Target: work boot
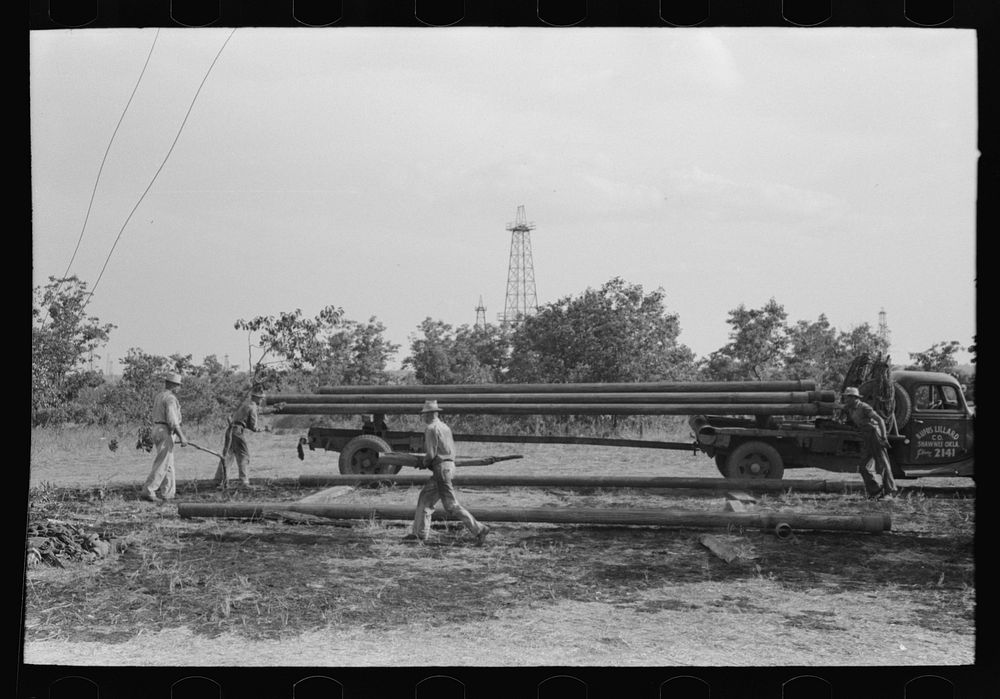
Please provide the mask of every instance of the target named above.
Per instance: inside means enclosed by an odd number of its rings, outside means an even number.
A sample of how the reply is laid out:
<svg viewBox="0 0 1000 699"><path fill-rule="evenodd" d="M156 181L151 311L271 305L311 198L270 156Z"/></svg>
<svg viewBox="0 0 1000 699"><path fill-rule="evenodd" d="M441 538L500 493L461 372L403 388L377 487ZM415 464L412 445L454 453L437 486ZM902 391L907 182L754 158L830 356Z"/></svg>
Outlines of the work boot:
<svg viewBox="0 0 1000 699"><path fill-rule="evenodd" d="M477 546L481 546L484 542L487 535L490 533L491 529L488 525L482 525L480 529L475 538L475 542Z"/></svg>
<svg viewBox="0 0 1000 699"><path fill-rule="evenodd" d="M158 501L156 495L147 489L144 489L139 498L144 501L157 503Z"/></svg>
<svg viewBox="0 0 1000 699"><path fill-rule="evenodd" d="M422 544L426 541L426 537L421 537L416 535L412 533L410 533L401 538L402 541L408 543L418 543Z"/></svg>
<svg viewBox="0 0 1000 699"><path fill-rule="evenodd" d="M254 490L255 488L251 483L249 479L241 479L240 484L240 489L250 490Z"/></svg>

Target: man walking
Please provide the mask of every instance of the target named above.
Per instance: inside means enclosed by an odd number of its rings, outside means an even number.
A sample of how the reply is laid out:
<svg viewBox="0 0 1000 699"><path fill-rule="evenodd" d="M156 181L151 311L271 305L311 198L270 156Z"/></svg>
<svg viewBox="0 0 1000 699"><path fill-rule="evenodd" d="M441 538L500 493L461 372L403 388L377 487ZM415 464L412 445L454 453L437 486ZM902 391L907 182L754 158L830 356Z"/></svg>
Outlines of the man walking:
<svg viewBox="0 0 1000 699"><path fill-rule="evenodd" d="M858 470L864 482L869 499L892 498L897 489L892 473L892 468L886 449L888 443L886 426L882 417L868 404L861 400L859 390L855 387L847 387L841 395L847 420L860 430L862 438L861 452L858 466ZM881 476L881 486L876 477Z"/></svg>
<svg viewBox="0 0 1000 699"><path fill-rule="evenodd" d="M455 445L451 430L439 417L440 409L436 400L425 401L421 414L425 424L424 439L425 456L421 467L430 469L432 474L420 492L414 518L412 532L403 538L407 541L425 541L429 535L430 525L436 503L440 500L449 514L456 516L475 537L476 544L481 546L491 528L477 521L458 501L452 482L455 466Z"/></svg>
<svg viewBox="0 0 1000 699"><path fill-rule="evenodd" d="M176 485L174 466L174 435L182 446L187 446L187 440L181 428L181 414L180 405L175 393L181 383L181 376L177 373L169 373L164 378L164 389L154 399L152 415L153 424L152 437L156 453L151 471L145 482L140 498L146 501L157 502L157 492L163 500L170 500L175 497Z"/></svg>
<svg viewBox="0 0 1000 699"><path fill-rule="evenodd" d="M218 488L223 490L228 486L227 465L230 457L236 459L241 486L248 489L252 487L249 476L250 452L246 437L246 431L258 432L259 407L264 395L262 390L255 387L234 413L225 434L223 452L215 476L215 481Z"/></svg>

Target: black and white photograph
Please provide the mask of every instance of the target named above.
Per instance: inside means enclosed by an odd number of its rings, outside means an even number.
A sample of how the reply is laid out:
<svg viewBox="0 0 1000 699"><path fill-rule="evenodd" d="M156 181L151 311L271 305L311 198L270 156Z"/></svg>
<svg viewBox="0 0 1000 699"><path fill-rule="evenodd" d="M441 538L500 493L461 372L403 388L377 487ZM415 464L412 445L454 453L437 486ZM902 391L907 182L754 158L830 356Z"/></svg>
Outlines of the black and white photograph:
<svg viewBox="0 0 1000 699"><path fill-rule="evenodd" d="M32 270L31 412L23 634L25 665L105 667L534 668L964 667L976 663L975 477L978 106L977 34L973 29L884 27L469 27L151 27L37 30L29 35Z"/></svg>

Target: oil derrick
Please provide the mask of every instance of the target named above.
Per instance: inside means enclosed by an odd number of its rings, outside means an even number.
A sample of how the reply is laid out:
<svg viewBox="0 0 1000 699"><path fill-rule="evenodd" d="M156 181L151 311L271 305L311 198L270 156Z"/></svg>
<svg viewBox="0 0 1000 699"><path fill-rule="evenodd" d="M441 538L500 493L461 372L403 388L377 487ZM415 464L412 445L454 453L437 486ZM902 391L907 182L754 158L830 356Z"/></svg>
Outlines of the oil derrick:
<svg viewBox="0 0 1000 699"><path fill-rule="evenodd" d="M475 327L485 329L486 325L486 314L485 316L486 309L483 303L482 297L480 296L478 305L475 309L477 315L476 316Z"/></svg>
<svg viewBox="0 0 1000 699"><path fill-rule="evenodd" d="M504 311L497 317L504 326L519 324L528 316L537 312L537 299L530 239L530 231L536 226L527 222L523 205L519 205L515 221L508 224L506 230L511 231L511 239L508 274Z"/></svg>
<svg viewBox="0 0 1000 699"><path fill-rule="evenodd" d="M880 351L884 353L888 352L890 342L889 338L890 334L887 323L885 310L884 308L879 311L879 316L877 332L877 337Z"/></svg>

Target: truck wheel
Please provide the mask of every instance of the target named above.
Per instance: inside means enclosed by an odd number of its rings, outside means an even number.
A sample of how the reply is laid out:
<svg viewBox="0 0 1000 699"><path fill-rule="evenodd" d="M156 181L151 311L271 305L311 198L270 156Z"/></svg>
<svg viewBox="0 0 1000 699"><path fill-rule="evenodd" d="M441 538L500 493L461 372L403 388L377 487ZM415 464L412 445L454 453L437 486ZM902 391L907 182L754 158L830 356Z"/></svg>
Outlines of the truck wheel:
<svg viewBox="0 0 1000 699"><path fill-rule="evenodd" d="M348 442L340 453L338 465L340 473L345 475L364 474L396 474L401 470L401 465L377 465L379 454L392 452L392 448L386 441L379 437L372 435L359 435Z"/></svg>
<svg viewBox="0 0 1000 699"><path fill-rule="evenodd" d="M902 430L908 423L912 416L912 401L909 395L905 389L897 383L893 381L893 388L894 414L897 430ZM866 381L858 388L863 400L870 402L875 386L875 381Z"/></svg>
<svg viewBox="0 0 1000 699"><path fill-rule="evenodd" d="M778 451L771 445L761 441L748 441L737 446L727 457L723 474L727 478L761 478L778 479L782 478L784 469L783 460Z"/></svg>
<svg viewBox="0 0 1000 699"><path fill-rule="evenodd" d="M716 454L714 458L715 462L720 473L726 478L727 472L726 467L728 455L720 454Z"/></svg>

